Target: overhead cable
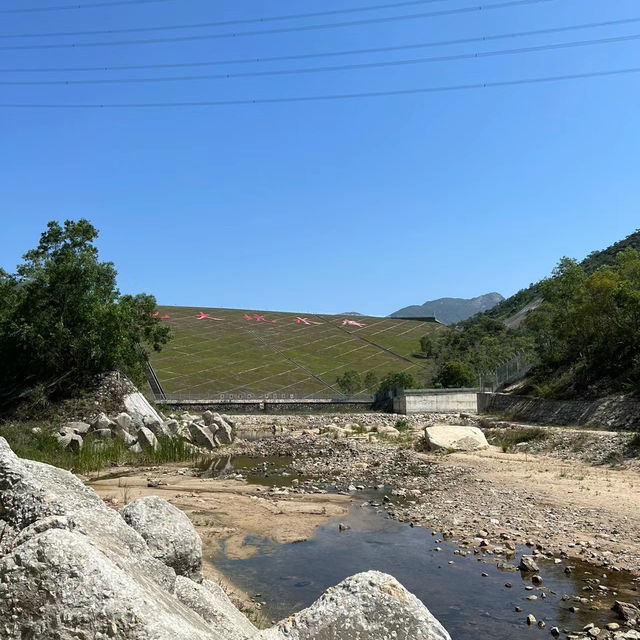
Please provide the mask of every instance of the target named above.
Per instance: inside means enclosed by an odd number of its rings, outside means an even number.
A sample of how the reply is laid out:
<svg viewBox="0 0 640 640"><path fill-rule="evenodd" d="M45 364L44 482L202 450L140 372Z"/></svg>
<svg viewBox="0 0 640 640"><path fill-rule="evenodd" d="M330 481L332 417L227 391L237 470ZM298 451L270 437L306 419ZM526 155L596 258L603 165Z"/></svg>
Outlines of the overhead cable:
<svg viewBox="0 0 640 640"><path fill-rule="evenodd" d="M92 35L110 35L124 33L146 32L218 27L243 24L264 23L286 20L309 18L374 11L443 2L448 0L411 0L397 3L371 5L351 8L320 11L305 13L288 14L275 16L267 16L211 22L161 26L77 31L28 33L12 34L0 34L0 38L54 37Z"/></svg>
<svg viewBox="0 0 640 640"><path fill-rule="evenodd" d="M155 38L149 39L65 43L18 45L0 46L0 50L70 49L93 47L104 47L128 45L138 45L234 38L320 30L421 19L440 17L448 15L457 15L504 9L551 2L557 0L508 0L503 2L484 5L477 5L461 8L394 16L300 26L248 31Z"/></svg>
<svg viewBox="0 0 640 640"><path fill-rule="evenodd" d="M172 1L174 0L115 0L95 3L77 3L65 5L57 5L41 7L24 7L8 9L0 9L0 14L15 14L24 13L47 12L83 9L89 9L118 6L123 5L129 5L146 4Z"/></svg>
<svg viewBox="0 0 640 640"><path fill-rule="evenodd" d="M640 73L640 67L632 67L619 69L508 80L470 83L419 88L349 93L267 98L215 100L207 101L104 103L39 103L11 102L0 103L0 108L27 109L126 109L213 107L313 102L416 95L447 92L452 92L548 83L636 74Z"/></svg>
<svg viewBox="0 0 640 640"><path fill-rule="evenodd" d="M446 40L383 47L288 55L244 58L236 58L219 60L176 63L164 63L133 65L113 65L61 67L0 67L0 73L20 73L35 72L39 73L60 72L81 72L137 70L181 68L263 63L368 54L375 53L383 53L416 49L494 41L498 40L566 32L572 31L632 24L640 22L640 17L633 17L624 19L599 22L595 22L533 30Z"/></svg>
<svg viewBox="0 0 640 640"><path fill-rule="evenodd" d="M499 50L390 61L316 67L218 74L205 74L186 76L175 76L132 78L111 78L68 80L52 80L0 81L0 86L84 85L105 84L127 84L205 80L217 80L315 73L324 72L346 71L398 66L402 66L503 56L588 46L610 44L640 40L640 33L625 36L595 39Z"/></svg>

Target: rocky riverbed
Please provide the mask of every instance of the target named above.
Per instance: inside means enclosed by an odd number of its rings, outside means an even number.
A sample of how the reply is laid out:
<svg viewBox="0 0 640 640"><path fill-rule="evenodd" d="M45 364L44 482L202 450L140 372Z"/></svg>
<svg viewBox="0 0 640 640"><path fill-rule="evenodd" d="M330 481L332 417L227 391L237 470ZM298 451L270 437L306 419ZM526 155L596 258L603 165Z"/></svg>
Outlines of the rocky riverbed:
<svg viewBox="0 0 640 640"><path fill-rule="evenodd" d="M434 531L432 551L445 551L453 543L451 558L475 557L503 572L515 571L523 552L542 568L532 573L519 607L518 624L526 624L528 615L538 616L532 626L552 629L529 602L534 598L558 600L551 569L569 574L580 587L563 595L557 606L568 618L559 630L566 629L569 637L640 638L632 616L618 620L616 615L587 614L609 608L618 596L633 606L637 601L640 570L640 486L636 462L608 466L588 464L591 447L598 448L604 437L611 447L626 445L613 434L589 432L587 445L583 434L558 433L545 440L565 443L549 456L535 439L506 451L497 446L471 453L433 454L418 451L420 422L416 421L390 437L381 434L392 425L375 420L373 434L352 419L310 426L306 416L301 428L276 426L266 438L251 442L238 442L200 469L162 467L129 473L128 478L99 478L92 485L112 503L158 492L189 514L214 558L251 563L265 552L261 541L269 540L282 547L269 548L272 555L296 542L312 539L319 527L343 525L349 529L348 504L362 504L381 517ZM512 426L499 425L486 430L491 440ZM581 446L570 444L577 438Z"/></svg>
<svg viewBox="0 0 640 640"><path fill-rule="evenodd" d="M359 637L435 640L451 640L448 633L423 604L392 577L376 571L361 572L330 589L308 608L264 630L257 629L233 604L218 585L202 576L202 543L188 518L162 497L154 496L137 499L119 511L109 507L70 473L48 465L18 458L4 439L0 440L0 635L8 640L24 640L28 638L102 640L317 640L350 640Z"/></svg>
<svg viewBox="0 0 640 640"><path fill-rule="evenodd" d="M506 542L513 544L531 543L538 551L578 558L597 564L640 573L640 477L635 467L615 469L589 465L579 460L560 460L544 455L531 455L525 452L505 453L495 447L480 452L443 455L416 452L412 445L347 439L334 440L314 435L289 435L235 446L233 452L257 456L288 456L292 459L290 472L306 475L306 481L290 490L294 493L311 493L321 490L318 485L334 487L338 491L355 493L367 489L389 487L387 498L380 506L394 519L427 526L460 539L462 545L504 548Z"/></svg>

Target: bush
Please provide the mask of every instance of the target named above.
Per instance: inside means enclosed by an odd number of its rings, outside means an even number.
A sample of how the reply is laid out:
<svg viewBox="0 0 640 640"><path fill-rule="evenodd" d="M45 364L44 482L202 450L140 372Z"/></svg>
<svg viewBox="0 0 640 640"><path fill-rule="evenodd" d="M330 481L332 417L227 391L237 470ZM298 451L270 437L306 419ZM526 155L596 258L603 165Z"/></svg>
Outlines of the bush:
<svg viewBox="0 0 640 640"><path fill-rule="evenodd" d="M416 386L415 380L411 374L403 373L388 373L382 380L378 388L378 393L386 393L398 389L406 389L415 388Z"/></svg>
<svg viewBox="0 0 640 640"><path fill-rule="evenodd" d="M519 444L527 442L531 442L544 440L549 437L549 432L542 428L514 428L505 430L496 440L496 444L502 448L503 452L511 451Z"/></svg>
<svg viewBox="0 0 640 640"><path fill-rule="evenodd" d="M345 394L349 395L357 393L362 387L360 376L358 372L354 370L346 370L343 375L336 378L336 383L339 389Z"/></svg>
<svg viewBox="0 0 640 640"><path fill-rule="evenodd" d="M395 427L398 431L403 432L407 431L410 429L410 425L406 419L398 419L395 423Z"/></svg>
<svg viewBox="0 0 640 640"><path fill-rule="evenodd" d="M477 385L477 376L472 366L466 362L458 361L448 361L442 365L435 379L435 383L440 384L445 388L456 388L473 387Z"/></svg>

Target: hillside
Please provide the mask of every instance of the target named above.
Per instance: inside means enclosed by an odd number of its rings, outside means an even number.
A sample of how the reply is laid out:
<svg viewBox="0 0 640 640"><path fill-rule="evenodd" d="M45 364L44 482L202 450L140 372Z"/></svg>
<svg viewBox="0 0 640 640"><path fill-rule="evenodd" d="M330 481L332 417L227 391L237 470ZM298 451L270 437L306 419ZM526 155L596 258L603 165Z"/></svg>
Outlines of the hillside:
<svg viewBox="0 0 640 640"><path fill-rule="evenodd" d="M525 307L533 303L540 298L540 283L532 283L526 288L503 300L486 312L487 316L495 319L506 320L523 311ZM601 266L610 265L618 253L627 248L633 248L640 251L640 229L603 250L592 252L580 263L589 275Z"/></svg>
<svg viewBox="0 0 640 640"><path fill-rule="evenodd" d="M505 299L501 294L494 292L469 299L457 298L442 298L425 302L421 305L413 305L405 307L391 314L390 317L401 318L436 317L438 321L446 325L458 323L476 314L493 308L497 304Z"/></svg>
<svg viewBox="0 0 640 640"><path fill-rule="evenodd" d="M364 316L357 317L267 312L195 307L159 307L158 311L172 329L175 338L163 351L152 355L151 363L165 394L205 396L223 393L266 394L341 395L335 385L336 377L348 370L356 370L363 376L372 371L379 379L391 372L407 371L420 381L424 378L426 361L412 355L418 348L420 338L428 333L448 331L444 326L416 321Z"/></svg>

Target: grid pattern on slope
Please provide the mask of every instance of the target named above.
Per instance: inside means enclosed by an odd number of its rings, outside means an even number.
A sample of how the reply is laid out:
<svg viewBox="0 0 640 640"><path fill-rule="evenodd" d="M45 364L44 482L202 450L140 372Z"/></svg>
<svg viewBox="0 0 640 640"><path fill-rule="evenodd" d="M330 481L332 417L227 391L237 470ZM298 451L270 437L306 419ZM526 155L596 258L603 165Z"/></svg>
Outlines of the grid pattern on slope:
<svg viewBox="0 0 640 640"><path fill-rule="evenodd" d="M174 332L174 340L166 349L152 357L152 363L165 391L169 393L199 392L204 393L236 392L259 393L282 392L309 394L331 393L336 377L348 369L355 369L363 376L370 371L381 377L391 371L409 371L420 375L421 365L400 360L385 349L407 358L416 350L419 338L433 328L419 322L385 318L357 317L366 327L345 329L341 325L343 316L301 316L318 323L310 326L295 324L297 314L258 312L276 323L246 322L242 310L161 307L160 312L170 314L169 322ZM195 318L201 310L222 321ZM362 342L361 337L376 343Z"/></svg>

